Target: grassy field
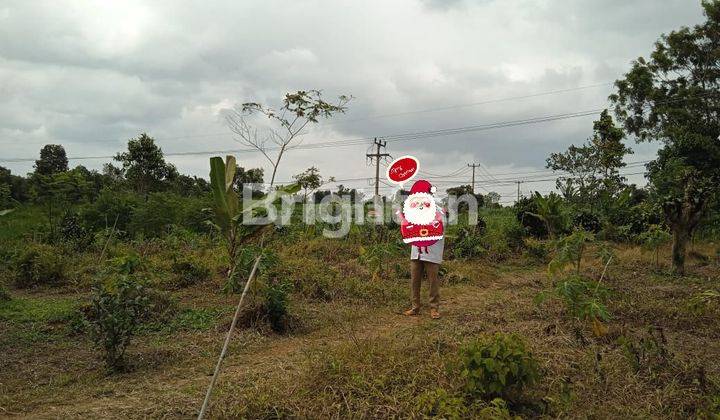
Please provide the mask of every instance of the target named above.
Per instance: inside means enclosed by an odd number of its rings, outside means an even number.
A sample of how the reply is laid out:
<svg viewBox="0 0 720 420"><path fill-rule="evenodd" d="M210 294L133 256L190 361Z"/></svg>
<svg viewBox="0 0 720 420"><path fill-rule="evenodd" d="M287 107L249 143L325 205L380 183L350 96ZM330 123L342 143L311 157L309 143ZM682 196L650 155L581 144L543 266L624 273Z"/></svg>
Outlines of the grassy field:
<svg viewBox="0 0 720 420"><path fill-rule="evenodd" d="M720 272L713 244L696 244L688 276L681 278L669 275L668 249L662 249L659 268L654 267L651 254L629 245L615 245L617 257L602 280L610 292L607 305L611 316L605 335L595 336L589 323L571 318L557 301L535 304L536 295L550 286L546 261L518 251L503 258L450 259L443 265L442 320L430 320L426 309L420 317L401 316L408 303L408 250L400 247L374 271L366 258L373 241L358 239L292 238L278 234L271 244L281 262L280 274L294 283L289 312L293 321L288 331L280 335L259 324L242 327L234 337L209 410L211 418L342 417L471 417L670 418L711 417L720 410L720 308L716 299L698 304L704 290L717 290ZM154 283L168 291L176 308L170 317L144 324L128 350L129 370L123 373L107 374L98 351L79 327L78 309L88 300L88 285L99 256L97 250L69 255L73 279L60 286L10 290L12 299L0 303L0 417L67 418L196 417L238 297L222 293L222 248L209 237L173 235L162 240L113 242L109 258L133 250L142 258L144 271ZM495 332L514 333L523 338L540 365L541 378L537 383L507 397L507 410L493 409L489 401L467 396L459 370L459 353L463 344L476 337L491 337ZM213 267L212 276L204 282L184 288L171 287L175 275L170 264L179 255L205 260ZM2 226L5 243L18 245L17 239L33 229L20 212ZM590 278L600 278L603 266L589 252L582 269ZM2 272L10 284L12 274L7 266Z"/></svg>

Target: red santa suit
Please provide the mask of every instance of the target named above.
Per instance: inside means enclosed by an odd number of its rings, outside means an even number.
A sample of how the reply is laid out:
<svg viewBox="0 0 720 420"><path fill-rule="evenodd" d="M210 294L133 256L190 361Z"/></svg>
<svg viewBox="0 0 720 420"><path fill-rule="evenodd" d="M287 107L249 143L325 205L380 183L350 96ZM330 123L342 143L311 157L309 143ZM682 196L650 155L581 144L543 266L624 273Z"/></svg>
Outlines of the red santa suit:
<svg viewBox="0 0 720 420"><path fill-rule="evenodd" d="M432 193L436 190L429 182L424 180L417 180L411 188L410 194L404 202L402 212L398 212L401 228L404 243L410 244L417 247L420 253L427 252L426 248L443 238L444 231L443 220L443 214L441 210L437 208Z"/></svg>

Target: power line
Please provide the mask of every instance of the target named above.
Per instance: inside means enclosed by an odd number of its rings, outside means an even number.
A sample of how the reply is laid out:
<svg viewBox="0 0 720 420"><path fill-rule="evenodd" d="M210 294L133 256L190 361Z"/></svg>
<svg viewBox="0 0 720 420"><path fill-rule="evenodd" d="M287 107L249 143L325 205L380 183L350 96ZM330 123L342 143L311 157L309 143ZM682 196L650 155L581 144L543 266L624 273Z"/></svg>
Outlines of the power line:
<svg viewBox="0 0 720 420"><path fill-rule="evenodd" d="M612 85L615 82L604 82L594 84L569 88L552 90L523 95L492 99L483 101L432 108L385 114L375 115L360 118L340 120L331 122L321 123L321 126L329 126L354 122L397 117L402 116L456 109L476 106L494 103L498 103L551 95L571 92ZM190 135L171 136L156 138L157 141L198 138L202 138L226 136L231 136L232 134L228 132L220 133L209 133ZM127 141L123 139L105 139L101 140L94 140L93 143L114 143ZM58 142L82 144L75 141L64 139L62 140L53 140ZM46 142L26 142L23 144L46 144Z"/></svg>
<svg viewBox="0 0 720 420"><path fill-rule="evenodd" d="M553 90L524 95L493 99L476 102L433 108L396 113L372 116L368 117L336 121L323 124L325 126L361 121L411 115L422 113L435 112L476 106L531 98L576 91L605 86L609 86L614 84L614 82L605 82L595 84L570 88Z"/></svg>

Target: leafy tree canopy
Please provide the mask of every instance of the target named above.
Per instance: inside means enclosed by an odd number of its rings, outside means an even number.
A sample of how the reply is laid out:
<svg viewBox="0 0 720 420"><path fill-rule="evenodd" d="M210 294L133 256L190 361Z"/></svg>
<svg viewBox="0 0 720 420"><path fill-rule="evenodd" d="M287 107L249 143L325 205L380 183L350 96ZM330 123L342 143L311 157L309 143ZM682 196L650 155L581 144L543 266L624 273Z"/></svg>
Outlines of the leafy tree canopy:
<svg viewBox="0 0 720 420"><path fill-rule="evenodd" d="M64 172L68 170L68 159L64 147L61 145L50 144L43 147L40 152L40 159L36 160L35 165L35 173L41 175L52 175L60 172Z"/></svg>
<svg viewBox="0 0 720 420"><path fill-rule="evenodd" d="M174 166L165 162L163 152L155 143L153 138L144 133L136 139L131 139L128 143L128 151L116 155L114 159L122 164L125 177L137 191L142 194L146 194L151 191L159 189L162 181L177 178L178 174Z"/></svg>
<svg viewBox="0 0 720 420"><path fill-rule="evenodd" d="M648 165L650 184L655 197L662 205L666 219L673 233L673 262L676 272L683 273L686 244L710 204L717 197L717 186L720 179L720 53L720 0L702 1L706 21L691 28L684 27L660 38L648 60L642 57L633 62L631 70L616 82L617 92L609 98L614 102L616 114L628 132L637 136L638 141L660 141L664 144L656 160Z"/></svg>

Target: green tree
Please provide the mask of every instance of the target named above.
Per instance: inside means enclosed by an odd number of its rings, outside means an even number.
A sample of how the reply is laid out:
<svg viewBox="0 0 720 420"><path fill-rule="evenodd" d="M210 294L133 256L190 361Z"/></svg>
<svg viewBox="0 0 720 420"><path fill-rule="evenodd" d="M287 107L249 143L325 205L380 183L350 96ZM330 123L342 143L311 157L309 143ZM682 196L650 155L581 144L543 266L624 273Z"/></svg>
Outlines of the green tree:
<svg viewBox="0 0 720 420"><path fill-rule="evenodd" d="M616 82L617 93L610 96L615 106L616 114L628 133L634 134L639 141L659 141L663 144L656 159L648 165L651 192L660 203L673 236L672 257L674 272L683 275L687 244L710 204L717 195L717 186L720 181L720 96L718 90L720 84L720 1L702 1L706 21L692 28L684 27L667 35L662 35L648 59L641 57L633 62L631 70Z"/></svg>
<svg viewBox="0 0 720 420"><path fill-rule="evenodd" d="M89 197L91 189L89 184L81 171L72 170L74 171L59 172L52 175L43 175L36 173L31 177L31 193L35 201L42 206L49 225L51 237L55 238L57 223L61 214L66 212L75 204Z"/></svg>
<svg viewBox="0 0 720 420"><path fill-rule="evenodd" d="M163 153L160 147L157 146L153 138L144 133L136 139L129 140L127 152L119 153L115 156L115 160L122 163L125 177L139 194L145 195L149 192L159 190L163 181L169 181L179 176L174 166L165 162Z"/></svg>
<svg viewBox="0 0 720 420"><path fill-rule="evenodd" d="M235 172L234 183L236 191L241 195L245 184L262 184L264 181L264 170L261 168L252 168L247 170L243 167L237 166Z"/></svg>
<svg viewBox="0 0 720 420"><path fill-rule="evenodd" d="M278 111L254 102L245 103L226 113L226 120L231 131L238 136L237 141L260 151L273 167L270 183L271 188L274 184L277 170L284 153L298 144L297 140L302 136L304 130L309 124L318 122L320 118L329 118L338 113L344 113L346 109L346 104L351 100L351 96L341 95L335 104L329 103L322 99L322 93L318 90L310 90L293 93L286 93L282 106ZM247 115L258 113L266 116L275 123L277 127L271 127L264 133L260 133L247 122ZM274 148L269 147L268 142L275 144ZM277 154L273 157L273 150L277 150Z"/></svg>
<svg viewBox="0 0 720 420"><path fill-rule="evenodd" d="M603 110L599 119L593 122L594 135L589 142L580 146L571 145L564 153L553 153L548 157L546 166L551 169L568 173L556 179L556 187L562 191L565 197L587 205L595 199L600 191L604 191L611 197L623 188L625 180L619 173L619 169L625 166L623 159L625 155L633 152L622 143L625 136L623 130L615 125L607 110Z"/></svg>
<svg viewBox="0 0 720 420"><path fill-rule="evenodd" d="M35 161L35 173L41 175L52 175L56 173L63 172L68 170L68 159L64 147L61 145L50 144L43 147L40 152L40 159Z"/></svg>
<svg viewBox="0 0 720 420"><path fill-rule="evenodd" d="M301 173L293 176L297 183L300 185L304 192L304 201L307 201L308 190L312 191L318 188L323 184L323 180L317 168L313 166Z"/></svg>
<svg viewBox="0 0 720 420"><path fill-rule="evenodd" d="M497 207L499 204L501 197L502 196L498 193L493 191L489 191L485 196L485 206L488 207Z"/></svg>

